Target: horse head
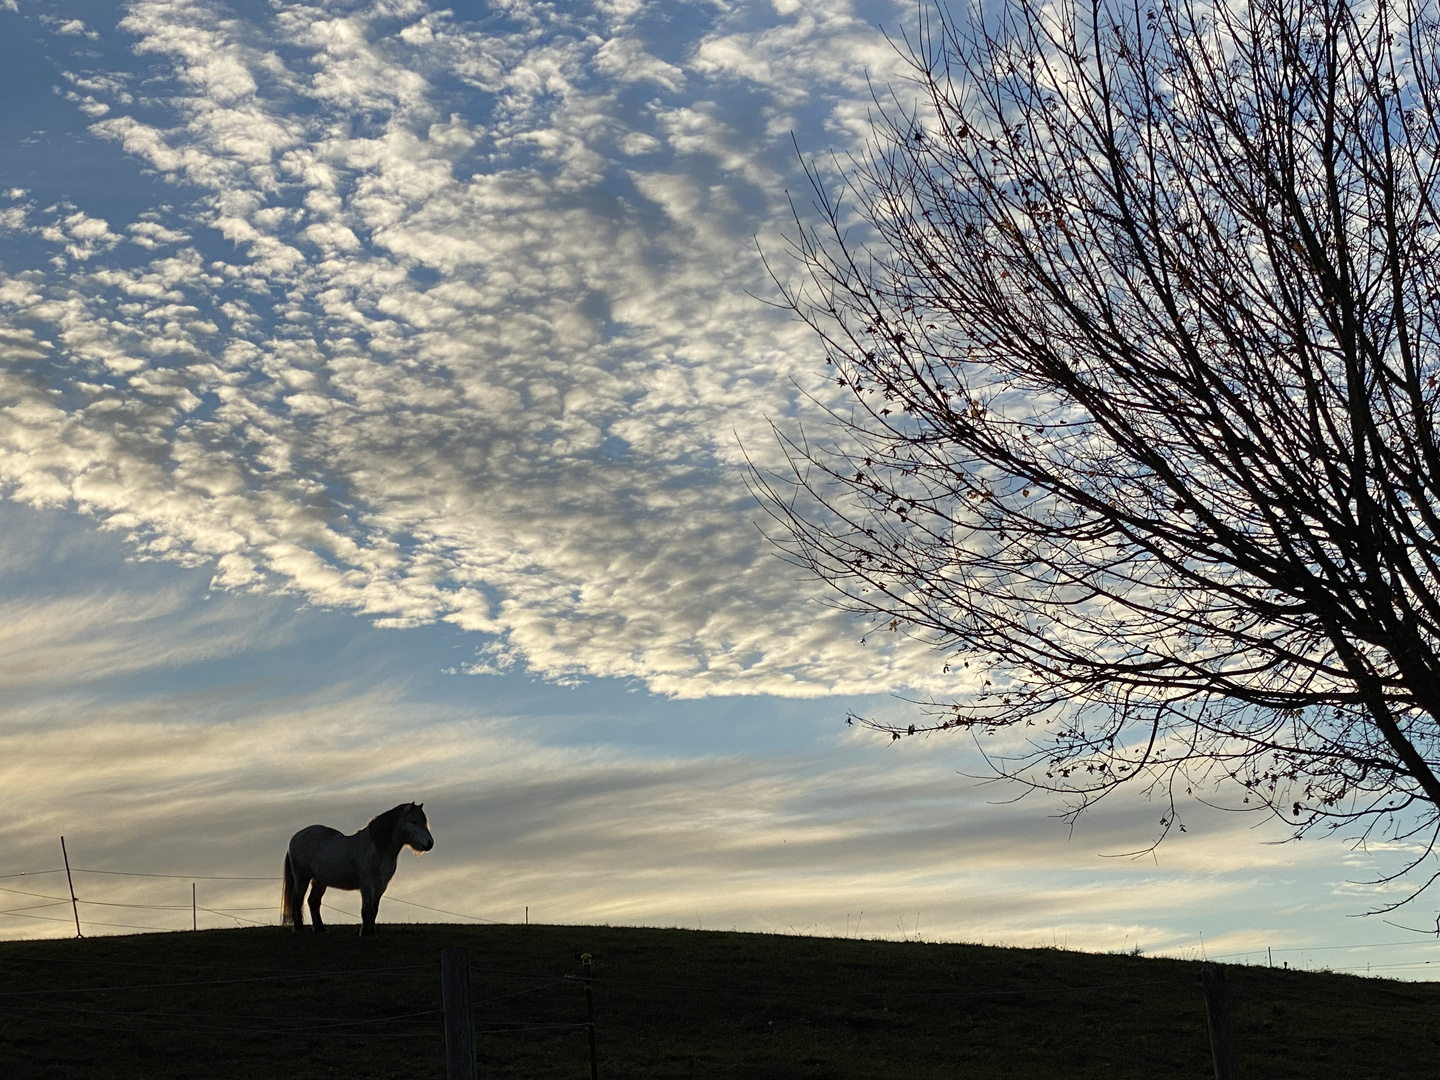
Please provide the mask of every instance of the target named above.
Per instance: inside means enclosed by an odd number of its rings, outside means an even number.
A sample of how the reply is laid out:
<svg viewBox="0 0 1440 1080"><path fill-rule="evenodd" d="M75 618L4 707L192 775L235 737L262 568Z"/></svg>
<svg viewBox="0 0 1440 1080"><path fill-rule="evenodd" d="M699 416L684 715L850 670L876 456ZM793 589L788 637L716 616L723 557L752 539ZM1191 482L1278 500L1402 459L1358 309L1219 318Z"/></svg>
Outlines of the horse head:
<svg viewBox="0 0 1440 1080"><path fill-rule="evenodd" d="M422 804L411 803L399 805L373 819L367 827L372 842L377 848L394 852L407 845L418 852L430 851L434 845Z"/></svg>
<svg viewBox="0 0 1440 1080"><path fill-rule="evenodd" d="M403 809L397 825L397 834L402 842L418 852L430 851L434 845L434 839L428 827L428 821L423 811L423 804L411 803Z"/></svg>

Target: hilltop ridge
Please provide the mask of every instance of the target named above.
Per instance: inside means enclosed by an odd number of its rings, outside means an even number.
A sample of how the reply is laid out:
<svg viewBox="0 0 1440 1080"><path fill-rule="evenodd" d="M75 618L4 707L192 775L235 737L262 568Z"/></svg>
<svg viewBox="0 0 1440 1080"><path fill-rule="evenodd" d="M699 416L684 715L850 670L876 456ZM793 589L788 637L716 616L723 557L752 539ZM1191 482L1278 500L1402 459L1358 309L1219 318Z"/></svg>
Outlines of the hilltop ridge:
<svg viewBox="0 0 1440 1080"><path fill-rule="evenodd" d="M579 952L593 953L599 1075L607 1080L685 1077L809 1080L982 1077L1000 1079L1212 1077L1198 962L1064 951L627 927L391 924L366 941L344 926L320 938L267 927L72 940L0 943L0 1054L8 1080L83 1078L247 1080L266 1074L411 1079L445 1076L437 957L442 946L461 945L470 953L480 1076L546 1080L589 1075ZM1243 1076L1425 1079L1435 1075L1440 985L1262 968L1229 967L1227 977Z"/></svg>

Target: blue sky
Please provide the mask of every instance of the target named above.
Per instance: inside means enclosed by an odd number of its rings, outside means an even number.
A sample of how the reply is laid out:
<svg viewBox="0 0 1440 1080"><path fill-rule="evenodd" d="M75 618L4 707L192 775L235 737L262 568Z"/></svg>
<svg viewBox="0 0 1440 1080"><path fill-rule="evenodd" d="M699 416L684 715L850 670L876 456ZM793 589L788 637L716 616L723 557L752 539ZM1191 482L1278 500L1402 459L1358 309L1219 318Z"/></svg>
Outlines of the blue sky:
<svg viewBox="0 0 1440 1080"><path fill-rule="evenodd" d="M0 2L0 536L0 769L7 801L0 874L53 869L61 833L86 869L199 876L205 906L259 922L274 918L274 883L216 880L274 873L289 833L316 820L351 830L400 799L424 799L438 838L434 853L402 865L394 895L495 920L596 921L960 940L1276 957L1423 977L1432 947L1377 919L1349 919L1389 894L1351 885L1399 854L1283 838L1253 818L1189 810L1187 831L1144 860L1105 858L1145 844L1160 813L1139 795L1118 798L1069 832L1046 801L977 782L980 756L960 739L886 743L844 727L847 710L903 716L906 690L964 693L923 648L850 622L768 548L744 480L744 461L777 462L769 421L819 430L823 358L804 330L775 309L759 251L783 261L789 191L803 189L791 134L809 154L853 151L864 137L870 84L895 78L895 56L879 28L904 29L910 3L532 3L520 0L439 10L420 3ZM181 926L177 879L81 875L86 898L159 908L86 908L94 922ZM8 879L3 937L63 936L65 909L43 907L55 878ZM392 903L381 919L425 916Z"/></svg>

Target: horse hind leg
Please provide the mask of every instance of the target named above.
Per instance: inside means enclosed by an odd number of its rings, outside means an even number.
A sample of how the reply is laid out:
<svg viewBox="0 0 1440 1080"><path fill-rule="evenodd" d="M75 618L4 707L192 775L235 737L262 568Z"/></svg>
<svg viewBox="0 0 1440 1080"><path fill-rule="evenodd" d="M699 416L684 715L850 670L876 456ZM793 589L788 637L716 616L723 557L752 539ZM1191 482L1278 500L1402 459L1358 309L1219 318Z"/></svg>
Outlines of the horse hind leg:
<svg viewBox="0 0 1440 1080"><path fill-rule="evenodd" d="M289 914L293 916L293 922L294 928L297 933L304 929L304 902L306 889L309 884L308 868L301 867L288 882L290 889L288 906Z"/></svg>
<svg viewBox="0 0 1440 1080"><path fill-rule="evenodd" d="M327 886L317 881L311 887L308 903L315 933L324 933L326 928L321 916L321 902Z"/></svg>

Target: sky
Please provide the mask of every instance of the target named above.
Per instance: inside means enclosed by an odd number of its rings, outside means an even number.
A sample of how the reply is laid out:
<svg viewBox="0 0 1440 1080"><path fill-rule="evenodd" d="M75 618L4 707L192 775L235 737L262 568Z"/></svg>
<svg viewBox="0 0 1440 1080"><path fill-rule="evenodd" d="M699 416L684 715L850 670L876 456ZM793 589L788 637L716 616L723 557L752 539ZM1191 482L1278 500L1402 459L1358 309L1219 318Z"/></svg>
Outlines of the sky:
<svg viewBox="0 0 1440 1080"><path fill-rule="evenodd" d="M1253 816L1186 808L1187 831L1140 858L1162 811L1137 792L1113 798L1070 828L1055 802L986 781L983 756L961 736L891 742L845 724L847 713L902 719L914 692L965 693L935 654L841 613L767 542L745 469L780 464L773 427L825 436L823 352L776 303L794 212L810 212L798 150L828 176L864 143L873 94L906 93L892 43L916 18L911 2L487 2L481 3L0 0L0 792L0 938L73 934L58 839L64 835L89 934L190 926L192 881L203 926L276 922L279 863L290 833L316 821L351 831L398 801L423 800L437 840L433 853L402 862L380 918L614 923L1143 951L1426 977L1439 959L1432 903L1356 919L1398 894L1362 884L1404 854L1286 836ZM338 922L357 905L332 891Z"/></svg>

